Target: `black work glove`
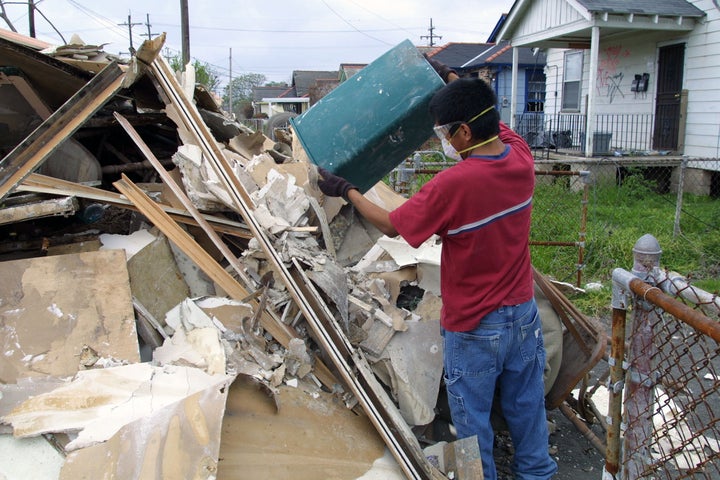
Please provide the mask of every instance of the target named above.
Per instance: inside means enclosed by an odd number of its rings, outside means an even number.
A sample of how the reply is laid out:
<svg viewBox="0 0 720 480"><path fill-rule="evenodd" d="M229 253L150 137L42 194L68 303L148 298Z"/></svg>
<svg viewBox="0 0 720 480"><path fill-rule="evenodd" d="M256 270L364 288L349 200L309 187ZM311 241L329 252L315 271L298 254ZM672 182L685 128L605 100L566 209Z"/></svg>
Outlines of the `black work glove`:
<svg viewBox="0 0 720 480"><path fill-rule="evenodd" d="M344 200L349 201L347 196L349 191L352 189L357 189L357 187L343 178L333 174L327 170L321 167L318 167L318 171L319 175L318 184L319 189L327 196L334 197L342 197Z"/></svg>
<svg viewBox="0 0 720 480"><path fill-rule="evenodd" d="M443 80L447 84L449 81L449 75L452 73L457 74L455 71L446 65L430 57L426 54L423 54L424 57L428 62L434 69Z"/></svg>

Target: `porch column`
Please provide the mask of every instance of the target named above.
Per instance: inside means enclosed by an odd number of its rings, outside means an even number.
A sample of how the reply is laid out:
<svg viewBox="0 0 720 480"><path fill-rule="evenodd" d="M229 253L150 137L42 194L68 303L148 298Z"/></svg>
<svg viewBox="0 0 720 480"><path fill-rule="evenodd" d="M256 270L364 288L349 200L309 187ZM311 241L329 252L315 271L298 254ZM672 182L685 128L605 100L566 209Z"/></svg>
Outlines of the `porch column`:
<svg viewBox="0 0 720 480"><path fill-rule="evenodd" d="M518 81L519 49L515 47L513 47L511 78L511 84L510 127L513 131L516 127L516 107L518 100L517 95L518 89L517 85Z"/></svg>
<svg viewBox="0 0 720 480"><path fill-rule="evenodd" d="M589 157L592 156L594 149L593 139L596 128L595 103L597 84L597 76L599 61L600 26L593 26L591 30L590 60L589 77L589 83L588 98L586 107L587 115L586 119L585 144L585 155Z"/></svg>

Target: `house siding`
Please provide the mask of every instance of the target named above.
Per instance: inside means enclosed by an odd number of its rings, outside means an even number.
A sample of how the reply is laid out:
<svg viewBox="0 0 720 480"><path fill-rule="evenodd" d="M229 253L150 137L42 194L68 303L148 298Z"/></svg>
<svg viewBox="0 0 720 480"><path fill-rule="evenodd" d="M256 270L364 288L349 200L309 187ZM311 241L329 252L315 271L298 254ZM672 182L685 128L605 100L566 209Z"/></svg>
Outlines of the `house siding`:
<svg viewBox="0 0 720 480"><path fill-rule="evenodd" d="M687 90L687 109L684 138L680 139L684 154L691 158L720 158L720 53L720 8L711 0L697 0L691 3L708 14L691 32L657 32L640 30L626 35L614 36L610 39L601 38L596 79L595 113L599 115L654 114L657 90L657 67L659 48L683 42L686 46L683 70L683 90ZM549 49L547 53L545 113L561 113L563 76L563 61L565 49ZM589 50L584 50L581 104L581 113L585 113L587 108L589 77ZM648 90L644 94L631 91L634 74L650 74ZM543 28L537 19L537 14L523 25L522 29L527 35L531 29ZM555 2L537 2L530 10L548 10ZM555 109L554 93L557 89L558 98Z"/></svg>
<svg viewBox="0 0 720 480"><path fill-rule="evenodd" d="M532 35L540 31L547 31L565 27L570 24L576 23L584 20L580 13L565 0L547 0L543 1L536 1L530 2L524 21L518 28L516 35L522 37Z"/></svg>
<svg viewBox="0 0 720 480"><path fill-rule="evenodd" d="M690 2L707 13L706 21L699 24L688 37L685 55L685 76L684 87L688 92L688 103L684 154L692 158L720 158L720 12L712 0L701 0Z"/></svg>

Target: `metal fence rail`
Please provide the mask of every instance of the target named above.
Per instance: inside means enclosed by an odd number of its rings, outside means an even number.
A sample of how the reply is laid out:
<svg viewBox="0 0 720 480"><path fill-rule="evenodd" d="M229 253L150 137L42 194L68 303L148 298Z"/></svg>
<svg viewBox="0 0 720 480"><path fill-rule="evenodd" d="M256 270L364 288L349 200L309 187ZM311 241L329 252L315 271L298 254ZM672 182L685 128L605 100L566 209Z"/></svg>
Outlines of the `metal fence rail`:
<svg viewBox="0 0 720 480"><path fill-rule="evenodd" d="M645 234L636 244L633 250L635 260L632 272L616 269L613 273L613 331L611 353L610 401L607 436L606 473L617 479L720 479L720 328L717 296L692 287L685 279L660 270L658 266L661 251L654 237ZM626 333L625 314L630 304L634 310L631 330Z"/></svg>

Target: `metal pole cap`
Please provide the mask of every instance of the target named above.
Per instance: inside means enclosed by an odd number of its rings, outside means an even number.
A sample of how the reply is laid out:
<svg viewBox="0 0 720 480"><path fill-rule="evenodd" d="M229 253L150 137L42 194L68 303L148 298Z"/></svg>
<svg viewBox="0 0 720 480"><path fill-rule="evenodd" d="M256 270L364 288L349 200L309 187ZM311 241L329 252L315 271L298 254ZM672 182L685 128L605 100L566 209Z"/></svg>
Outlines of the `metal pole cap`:
<svg viewBox="0 0 720 480"><path fill-rule="evenodd" d="M658 241L652 234L645 234L636 242L632 250L634 255L634 262L633 271L637 273L641 272L646 273L650 272L655 267L659 267L660 256L662 252Z"/></svg>

